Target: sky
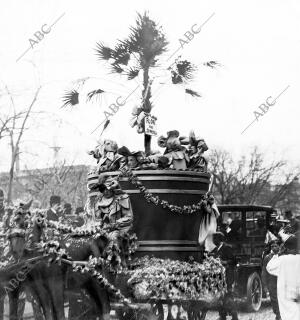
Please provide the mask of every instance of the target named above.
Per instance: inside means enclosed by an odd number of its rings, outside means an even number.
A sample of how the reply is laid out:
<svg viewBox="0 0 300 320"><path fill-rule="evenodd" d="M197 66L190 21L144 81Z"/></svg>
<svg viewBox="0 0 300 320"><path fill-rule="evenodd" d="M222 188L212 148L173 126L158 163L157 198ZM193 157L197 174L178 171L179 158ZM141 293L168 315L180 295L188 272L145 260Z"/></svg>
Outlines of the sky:
<svg viewBox="0 0 300 320"><path fill-rule="evenodd" d="M216 1L188 0L183 2L175 1L83 1L29 0L25 1L1 0L0 27L0 116L6 114L11 106L5 87L12 93L18 110L28 107L38 85L42 88L33 110L37 113L29 120L29 128L24 135L20 158L21 168L44 167L53 163L53 146L60 146L59 158L79 164L93 164L93 159L86 153L96 145L102 128L92 132L104 119L104 112L119 96L125 97L138 85L134 79L130 83L122 76L110 74L109 70L95 55L96 42L100 42L113 47L117 40L126 38L138 12L148 11L151 17L161 25L169 41L169 50L164 57L161 67L149 74L153 81L153 113L157 118L158 135L165 135L167 131L177 129L181 135L188 135L191 129L204 138L210 148L225 148L235 157L248 153L255 144L271 159L275 158L286 159L293 165L298 165L300 160L299 110L298 103L300 64L300 2L296 0L226 0ZM109 126L102 137L115 139L119 146L126 145L132 150L143 150L143 137L129 126L132 108L140 103L141 89L138 89L113 117ZM197 75L192 84L185 86L199 92L202 98L192 98L184 93L184 87L175 87L169 84L166 77L166 69L179 55L198 66ZM108 92L98 101L89 104L83 99L74 108L62 108L62 96L66 90L77 89L84 93L100 88ZM0 140L0 171L8 171L10 163L10 150L8 140ZM180 47L180 39L188 40L184 36L195 25L203 25L200 32L187 43ZM282 93L266 113L253 122L261 104L273 100ZM49 32L30 48L30 41L41 28ZM222 66L215 69L204 67L203 62L217 60ZM80 88L77 80L89 77ZM152 149L158 149L155 137L152 143ZM172 58L165 60L180 48ZM242 135L242 131L252 122L250 126Z"/></svg>

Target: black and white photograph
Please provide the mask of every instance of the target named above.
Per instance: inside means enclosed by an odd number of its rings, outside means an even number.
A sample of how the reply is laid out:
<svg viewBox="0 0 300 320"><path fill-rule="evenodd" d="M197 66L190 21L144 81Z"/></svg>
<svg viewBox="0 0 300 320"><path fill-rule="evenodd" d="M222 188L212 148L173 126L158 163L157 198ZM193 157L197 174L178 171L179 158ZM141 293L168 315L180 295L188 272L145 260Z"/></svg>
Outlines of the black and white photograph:
<svg viewBox="0 0 300 320"><path fill-rule="evenodd" d="M300 89L300 2L296 0L159 0L85 0L0 0L0 320L300 320L300 110L298 96Z"/></svg>

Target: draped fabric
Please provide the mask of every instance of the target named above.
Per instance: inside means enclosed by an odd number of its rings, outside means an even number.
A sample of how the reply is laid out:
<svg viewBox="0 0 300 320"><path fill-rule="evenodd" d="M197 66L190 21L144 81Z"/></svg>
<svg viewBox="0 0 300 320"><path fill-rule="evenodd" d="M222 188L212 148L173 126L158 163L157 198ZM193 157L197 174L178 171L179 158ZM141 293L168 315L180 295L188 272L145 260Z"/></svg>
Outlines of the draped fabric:
<svg viewBox="0 0 300 320"><path fill-rule="evenodd" d="M200 245L204 245L206 251L211 252L215 247L212 236L217 230L217 219L220 215L220 214L216 205L217 204L212 204L211 209L212 209L210 213L208 212L204 213L200 223L198 241Z"/></svg>
<svg viewBox="0 0 300 320"><path fill-rule="evenodd" d="M300 295L300 254L290 254L281 256L275 255L273 257L267 265L267 271L271 274L277 277L277 290L280 313L282 320L293 320L300 319L300 301L299 303Z"/></svg>

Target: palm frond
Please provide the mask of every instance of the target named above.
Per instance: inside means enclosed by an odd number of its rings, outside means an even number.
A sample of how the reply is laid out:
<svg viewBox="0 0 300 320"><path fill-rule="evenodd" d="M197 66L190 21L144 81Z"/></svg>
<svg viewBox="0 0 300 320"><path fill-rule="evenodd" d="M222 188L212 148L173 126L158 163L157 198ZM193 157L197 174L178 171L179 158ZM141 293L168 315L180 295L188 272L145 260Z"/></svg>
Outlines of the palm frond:
<svg viewBox="0 0 300 320"><path fill-rule="evenodd" d="M87 96L87 101L89 101L93 98L94 98L98 99L96 98L102 95L101 94L105 92L105 91L101 89L96 89L98 90L94 90L88 93Z"/></svg>
<svg viewBox="0 0 300 320"><path fill-rule="evenodd" d="M101 133L100 135L101 137L103 133L109 124L110 122L110 120L106 120L105 124L104 125Z"/></svg>
<svg viewBox="0 0 300 320"><path fill-rule="evenodd" d="M121 55L116 58L115 61L116 64L121 64L127 66L128 63L130 59L130 54L128 53L123 54L125 55Z"/></svg>
<svg viewBox="0 0 300 320"><path fill-rule="evenodd" d="M203 65L209 67L213 69L217 67L221 67L222 65L216 61L209 61L204 63L203 64Z"/></svg>
<svg viewBox="0 0 300 320"><path fill-rule="evenodd" d="M73 106L78 104L79 102L79 93L75 90L71 90L73 91L67 91L63 97L62 98L62 99L64 103L62 107L66 107L70 105Z"/></svg>
<svg viewBox="0 0 300 320"><path fill-rule="evenodd" d="M115 73L120 73L124 72L124 70L120 65L116 64L112 64L111 67L112 72Z"/></svg>
<svg viewBox="0 0 300 320"><path fill-rule="evenodd" d="M172 70L171 73L171 79L173 84L178 84L183 83L183 80L181 76L176 72Z"/></svg>
<svg viewBox="0 0 300 320"><path fill-rule="evenodd" d="M145 12L144 15L138 14L135 26L130 28L131 32L126 42L127 47L129 52L134 52L139 53L142 57L142 61L146 64L150 62L152 66L154 63L154 58L159 55L166 51L168 43L164 34L161 28L154 21L149 18L148 13Z"/></svg>
<svg viewBox="0 0 300 320"><path fill-rule="evenodd" d="M97 46L95 50L96 50L96 54L100 60L108 60L113 57L113 51L112 49L108 47L103 45L103 43L97 43Z"/></svg>
<svg viewBox="0 0 300 320"><path fill-rule="evenodd" d="M138 68L130 68L127 72L128 80L131 80L138 76L140 69Z"/></svg>
<svg viewBox="0 0 300 320"><path fill-rule="evenodd" d="M188 81L193 79L194 78L194 74L196 70L197 69L195 65L194 65L190 62L186 60L184 60L176 62L176 70L178 74L179 75L183 78Z"/></svg>
<svg viewBox="0 0 300 320"><path fill-rule="evenodd" d="M185 91L188 95L189 94L194 97L201 97L201 95L197 92L191 89L187 89L189 88L185 89Z"/></svg>
<svg viewBox="0 0 300 320"><path fill-rule="evenodd" d="M113 63L118 64L127 65L130 59L130 53L128 52L128 48L126 43L124 41L120 41L119 39L119 43L118 43L113 51L113 57L115 60L115 62Z"/></svg>

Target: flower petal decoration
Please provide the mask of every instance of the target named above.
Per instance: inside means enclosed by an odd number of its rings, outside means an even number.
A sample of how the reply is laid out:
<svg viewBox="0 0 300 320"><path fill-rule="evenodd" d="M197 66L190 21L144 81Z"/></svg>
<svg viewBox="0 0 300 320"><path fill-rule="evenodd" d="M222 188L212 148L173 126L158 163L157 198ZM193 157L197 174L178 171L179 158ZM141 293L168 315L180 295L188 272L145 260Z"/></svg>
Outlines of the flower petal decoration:
<svg viewBox="0 0 300 320"><path fill-rule="evenodd" d="M73 91L67 91L63 97L62 99L64 103L62 107L66 107L70 105L73 106L78 104L79 102L79 93L75 90L71 90Z"/></svg>

